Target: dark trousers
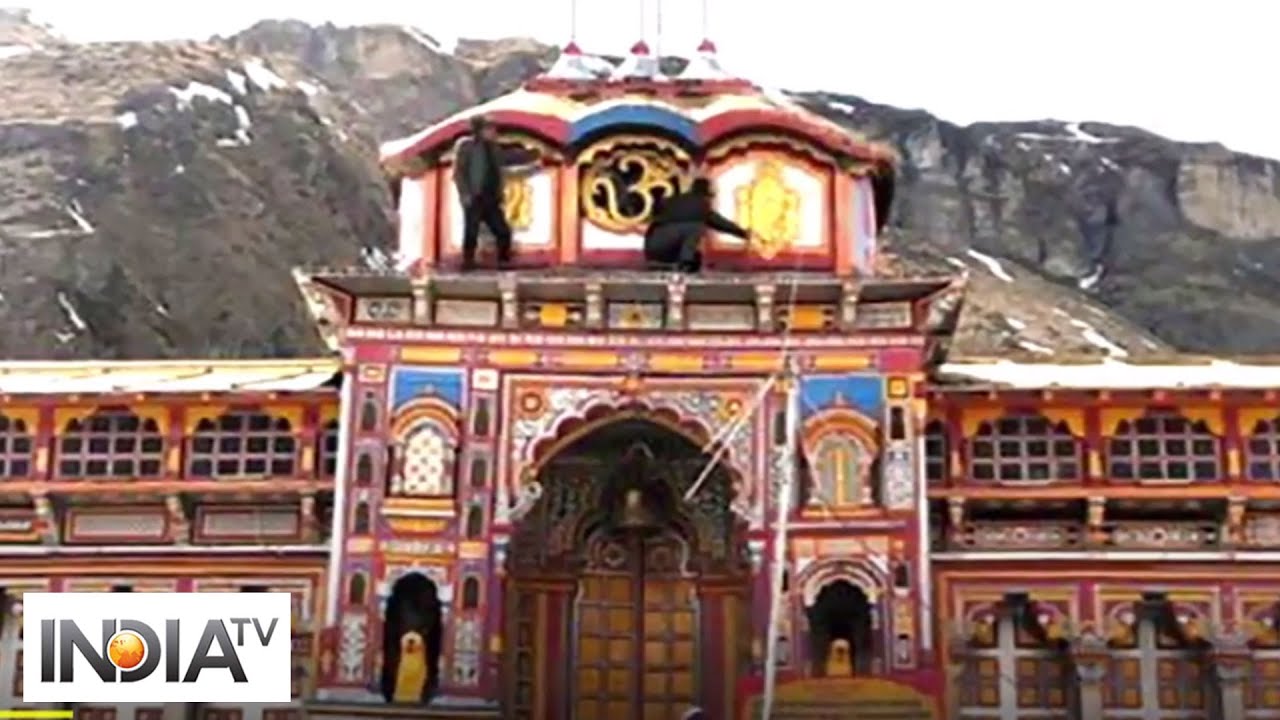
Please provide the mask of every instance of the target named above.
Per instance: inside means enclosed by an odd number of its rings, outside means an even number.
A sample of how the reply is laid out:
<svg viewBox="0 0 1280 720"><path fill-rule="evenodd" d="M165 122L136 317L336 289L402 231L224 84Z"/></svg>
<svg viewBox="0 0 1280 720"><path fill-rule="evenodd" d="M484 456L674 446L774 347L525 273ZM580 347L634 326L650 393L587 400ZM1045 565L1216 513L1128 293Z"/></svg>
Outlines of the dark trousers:
<svg viewBox="0 0 1280 720"><path fill-rule="evenodd" d="M701 269L702 261L700 246L705 229L703 223L677 223L653 226L645 233L644 250L646 261L651 264L678 265L683 271L696 272Z"/></svg>
<svg viewBox="0 0 1280 720"><path fill-rule="evenodd" d="M481 224L485 225L493 235L500 264L511 260L512 231L503 211L501 194L480 196L464 207L463 258L464 264L474 264L479 232Z"/></svg>

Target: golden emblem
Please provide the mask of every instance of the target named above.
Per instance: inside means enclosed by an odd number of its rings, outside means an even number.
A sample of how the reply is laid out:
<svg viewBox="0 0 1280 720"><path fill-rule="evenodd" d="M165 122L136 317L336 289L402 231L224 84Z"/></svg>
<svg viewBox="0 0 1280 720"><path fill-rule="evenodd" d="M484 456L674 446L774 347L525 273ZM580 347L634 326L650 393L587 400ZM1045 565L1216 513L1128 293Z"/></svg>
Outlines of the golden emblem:
<svg viewBox="0 0 1280 720"><path fill-rule="evenodd" d="M583 166L580 184L582 212L590 222L610 232L620 234L643 233L651 220L659 199L676 195L687 183L689 158L678 146L660 139L641 136L622 136L604 140L583 152L579 159Z"/></svg>
<svg viewBox="0 0 1280 720"><path fill-rule="evenodd" d="M527 230L531 225L533 212L532 205L532 188L528 179L523 177L515 177L507 179L503 186L503 210L508 223L514 232Z"/></svg>
<svg viewBox="0 0 1280 720"><path fill-rule="evenodd" d="M735 195L737 223L754 231L757 238L752 247L756 254L765 259L771 259L798 239L800 230L800 194L786 184L782 174L782 166L776 159L766 159L758 162L753 180L737 188Z"/></svg>

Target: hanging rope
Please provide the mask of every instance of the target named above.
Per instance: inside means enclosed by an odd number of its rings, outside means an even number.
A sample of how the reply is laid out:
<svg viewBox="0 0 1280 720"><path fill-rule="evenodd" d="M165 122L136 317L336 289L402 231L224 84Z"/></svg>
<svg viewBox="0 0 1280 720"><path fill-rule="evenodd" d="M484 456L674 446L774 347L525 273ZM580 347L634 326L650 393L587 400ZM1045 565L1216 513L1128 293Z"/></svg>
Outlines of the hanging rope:
<svg viewBox="0 0 1280 720"><path fill-rule="evenodd" d="M794 489L795 470L798 460L798 445L800 402L799 374L794 358L789 358L785 378L788 393L785 420L787 444L784 453L786 474L778 492L774 542L769 615L766 636L766 661L761 720L770 720L773 707L776 684L778 640L780 621L786 601L783 587L786 573L789 517Z"/></svg>
<svg viewBox="0 0 1280 720"><path fill-rule="evenodd" d="M578 5L577 0L570 0L570 41L576 44L577 40L578 20Z"/></svg>
<svg viewBox="0 0 1280 720"><path fill-rule="evenodd" d="M661 63L662 51L663 28L662 19L663 0L655 0L656 4L655 14L656 26L656 32L654 52L655 57Z"/></svg>

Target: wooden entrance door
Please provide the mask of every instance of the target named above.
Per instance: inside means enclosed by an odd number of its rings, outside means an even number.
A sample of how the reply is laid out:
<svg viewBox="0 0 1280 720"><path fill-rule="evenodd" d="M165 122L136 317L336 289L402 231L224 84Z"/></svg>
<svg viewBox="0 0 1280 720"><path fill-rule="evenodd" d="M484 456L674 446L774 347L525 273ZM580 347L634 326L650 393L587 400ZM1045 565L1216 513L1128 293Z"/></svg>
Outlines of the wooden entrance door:
<svg viewBox="0 0 1280 720"><path fill-rule="evenodd" d="M683 569L688 546L673 532L646 537L604 531L591 539L587 564L580 579L574 609L573 720L672 720L696 704L698 641L696 586Z"/></svg>

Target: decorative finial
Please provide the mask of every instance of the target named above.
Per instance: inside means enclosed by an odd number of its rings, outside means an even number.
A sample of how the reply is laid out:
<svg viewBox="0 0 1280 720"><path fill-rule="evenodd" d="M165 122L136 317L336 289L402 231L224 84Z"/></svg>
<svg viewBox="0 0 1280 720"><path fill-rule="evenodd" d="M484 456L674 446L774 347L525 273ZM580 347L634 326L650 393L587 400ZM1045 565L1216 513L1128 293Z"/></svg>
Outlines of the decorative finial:
<svg viewBox="0 0 1280 720"><path fill-rule="evenodd" d="M696 52L679 76L680 80L709 81L734 79L723 69L717 56L717 47L711 39L705 37L698 47Z"/></svg>
<svg viewBox="0 0 1280 720"><path fill-rule="evenodd" d="M613 76L617 79L653 79L659 74L659 62L651 53L649 45L642 38L631 47L629 56L615 69Z"/></svg>

